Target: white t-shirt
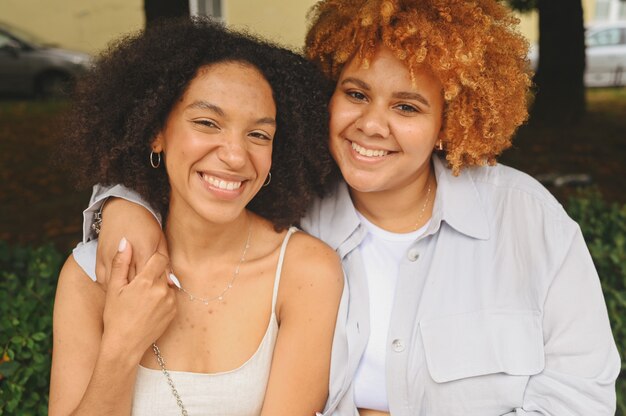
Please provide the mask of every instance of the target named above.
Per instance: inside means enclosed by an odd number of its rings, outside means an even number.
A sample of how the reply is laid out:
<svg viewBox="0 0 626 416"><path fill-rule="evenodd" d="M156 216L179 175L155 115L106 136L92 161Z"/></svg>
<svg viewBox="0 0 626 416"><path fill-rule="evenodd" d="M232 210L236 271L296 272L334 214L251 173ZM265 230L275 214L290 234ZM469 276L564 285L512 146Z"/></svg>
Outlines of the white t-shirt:
<svg viewBox="0 0 626 416"><path fill-rule="evenodd" d="M387 396L385 366L387 343L387 336L394 299L396 283L400 263L404 259L409 248L413 242L425 232L428 222L418 230L408 233L395 233L387 231L375 225L369 221L361 214L357 212L363 225L367 228L368 233L359 247L365 268L369 295L370 333L368 343L357 370L354 382L354 396L356 407L388 412L389 408Z"/></svg>

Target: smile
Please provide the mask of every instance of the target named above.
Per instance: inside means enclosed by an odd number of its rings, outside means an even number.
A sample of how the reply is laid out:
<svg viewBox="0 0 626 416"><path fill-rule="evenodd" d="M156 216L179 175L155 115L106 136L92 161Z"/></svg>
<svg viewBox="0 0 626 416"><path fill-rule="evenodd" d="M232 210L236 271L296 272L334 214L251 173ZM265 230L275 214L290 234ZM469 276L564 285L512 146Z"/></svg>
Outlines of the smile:
<svg viewBox="0 0 626 416"><path fill-rule="evenodd" d="M242 181L227 181L202 173L201 174L202 179L213 187L218 188L222 190L236 190L240 188L242 184Z"/></svg>
<svg viewBox="0 0 626 416"><path fill-rule="evenodd" d="M390 152L385 150L379 149L368 149L359 145L354 142L351 142L351 146L353 150L359 154L359 155L369 157L380 157L385 156Z"/></svg>

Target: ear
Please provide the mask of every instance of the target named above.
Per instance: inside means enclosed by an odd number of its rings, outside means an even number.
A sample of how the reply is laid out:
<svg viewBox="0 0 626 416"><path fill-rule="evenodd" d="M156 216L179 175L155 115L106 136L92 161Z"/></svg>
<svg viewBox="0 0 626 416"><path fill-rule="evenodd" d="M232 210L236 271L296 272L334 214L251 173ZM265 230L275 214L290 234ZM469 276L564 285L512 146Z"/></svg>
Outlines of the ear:
<svg viewBox="0 0 626 416"><path fill-rule="evenodd" d="M151 148L153 152L158 153L162 152L164 147L163 145L164 143L163 137L161 132L157 134L157 135L151 144Z"/></svg>

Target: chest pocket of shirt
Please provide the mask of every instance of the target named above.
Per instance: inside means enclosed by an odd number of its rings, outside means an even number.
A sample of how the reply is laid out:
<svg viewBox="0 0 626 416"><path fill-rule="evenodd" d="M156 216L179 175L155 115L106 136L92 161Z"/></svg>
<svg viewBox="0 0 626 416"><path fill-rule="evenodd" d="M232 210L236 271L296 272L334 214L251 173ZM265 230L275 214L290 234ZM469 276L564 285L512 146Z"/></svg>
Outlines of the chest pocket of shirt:
<svg viewBox="0 0 626 416"><path fill-rule="evenodd" d="M515 311L486 310L423 321L419 324L424 348L425 361L430 379L426 376L425 389L426 408L437 414L456 415L497 415L506 413L521 405L525 388L530 376L541 372L544 367L543 339L540 314L534 311Z"/></svg>

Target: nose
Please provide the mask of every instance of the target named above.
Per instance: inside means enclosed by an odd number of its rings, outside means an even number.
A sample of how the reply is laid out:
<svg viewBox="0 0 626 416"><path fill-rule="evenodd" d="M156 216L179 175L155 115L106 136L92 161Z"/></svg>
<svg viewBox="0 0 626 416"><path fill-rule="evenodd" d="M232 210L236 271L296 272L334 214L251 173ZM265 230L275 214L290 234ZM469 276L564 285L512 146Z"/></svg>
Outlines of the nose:
<svg viewBox="0 0 626 416"><path fill-rule="evenodd" d="M364 107L360 116L355 123L355 127L366 135L372 137L378 137L382 138L387 137L390 133L388 122L386 118L384 109L381 109L371 104Z"/></svg>
<svg viewBox="0 0 626 416"><path fill-rule="evenodd" d="M217 151L217 155L220 161L221 161L230 168L234 170L245 166L247 158L247 148L245 138L241 137L237 134L229 134L224 139Z"/></svg>

